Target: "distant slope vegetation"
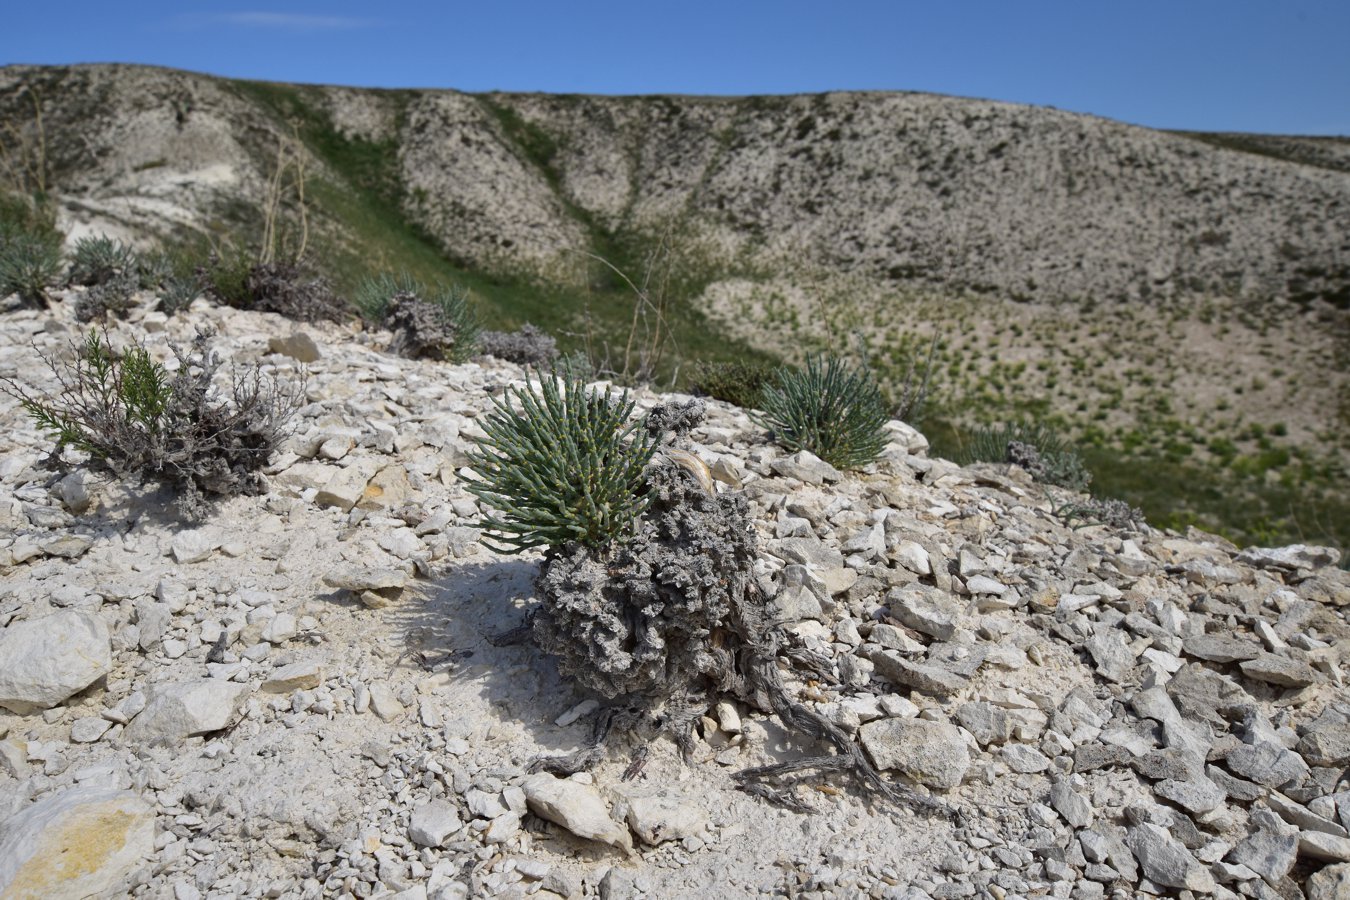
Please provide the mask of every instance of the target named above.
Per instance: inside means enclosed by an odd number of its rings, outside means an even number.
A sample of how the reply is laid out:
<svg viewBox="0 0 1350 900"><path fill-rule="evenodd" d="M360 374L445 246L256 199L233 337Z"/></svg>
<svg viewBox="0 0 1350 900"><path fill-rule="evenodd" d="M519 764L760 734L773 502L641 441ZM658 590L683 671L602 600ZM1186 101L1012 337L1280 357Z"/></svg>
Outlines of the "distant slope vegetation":
<svg viewBox="0 0 1350 900"><path fill-rule="evenodd" d="M72 215L113 219L130 228L159 229L177 219L209 222L234 206L257 207L277 142L297 128L332 185L354 193L365 214L384 214L460 266L498 275L526 275L563 284L576 277L575 251L647 247L664 238L708 276L813 266L863 272L879 278L1031 300L1157 298L1184 294L1345 298L1350 239L1341 224L1350 216L1349 148L1341 140L1167 133L1049 109L920 94L856 93L736 98L473 95L443 90L391 91L239 82L134 65L0 69L0 117L14 127L31 124L30 86L41 96L55 183Z"/></svg>
<svg viewBox="0 0 1350 900"><path fill-rule="evenodd" d="M256 241L280 148L297 148L304 159L311 255L345 289L382 268L467 285L492 326L533 322L598 356L621 347L633 320L632 288L615 270L667 298L663 322L675 343L659 374L685 378L694 359L800 359L808 350L865 344L873 364L893 390L931 337L937 340L933 433L959 442L962 427L1024 414L1047 419L1091 445L1102 483L1171 525L1192 521L1247 539L1349 539L1350 503L1343 488L1350 431L1350 140L1162 131L1046 108L910 93L844 93L775 97L611 97L365 89L236 81L146 66L100 65L0 68L0 142L43 172L70 235L101 232L138 241Z"/></svg>

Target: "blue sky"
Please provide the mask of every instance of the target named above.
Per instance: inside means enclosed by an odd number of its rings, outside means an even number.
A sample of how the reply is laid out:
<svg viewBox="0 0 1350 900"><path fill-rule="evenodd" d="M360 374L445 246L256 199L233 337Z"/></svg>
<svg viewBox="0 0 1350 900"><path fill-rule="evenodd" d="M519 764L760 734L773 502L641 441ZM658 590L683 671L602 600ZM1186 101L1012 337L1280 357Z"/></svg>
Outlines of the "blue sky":
<svg viewBox="0 0 1350 900"><path fill-rule="evenodd" d="M1350 135L1350 0L1078 0L1071 2L984 0L765 2L758 0L478 2L196 2L192 0L16 2L0 18L0 63L139 62L245 78L370 86L597 93L759 94L854 89L916 90L1059 107L1162 128Z"/></svg>

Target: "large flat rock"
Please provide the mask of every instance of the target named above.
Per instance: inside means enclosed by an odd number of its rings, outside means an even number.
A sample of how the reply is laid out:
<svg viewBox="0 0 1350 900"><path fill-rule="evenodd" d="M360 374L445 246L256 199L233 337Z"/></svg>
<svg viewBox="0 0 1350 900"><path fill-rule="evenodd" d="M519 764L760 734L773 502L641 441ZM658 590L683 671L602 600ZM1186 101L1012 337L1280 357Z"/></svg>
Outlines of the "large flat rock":
<svg viewBox="0 0 1350 900"><path fill-rule="evenodd" d="M99 615L87 611L65 610L38 619L10 625L0 633L0 706L20 715L53 707L106 675L111 670L111 648L108 628Z"/></svg>
<svg viewBox="0 0 1350 900"><path fill-rule="evenodd" d="M7 900L79 900L83 898L125 896L127 876L154 853L154 810L135 793L82 785L43 798L0 824L0 896Z"/></svg>

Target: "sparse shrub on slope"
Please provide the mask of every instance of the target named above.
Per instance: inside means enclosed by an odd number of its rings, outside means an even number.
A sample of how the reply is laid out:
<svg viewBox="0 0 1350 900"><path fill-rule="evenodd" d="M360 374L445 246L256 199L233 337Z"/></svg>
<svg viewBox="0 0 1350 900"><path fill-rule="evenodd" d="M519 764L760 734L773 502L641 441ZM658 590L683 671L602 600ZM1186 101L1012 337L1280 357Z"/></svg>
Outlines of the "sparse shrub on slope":
<svg viewBox="0 0 1350 900"><path fill-rule="evenodd" d="M748 409L759 408L763 389L774 380L776 368L767 364L731 362L727 363L700 363L695 370L692 387L695 392Z"/></svg>
<svg viewBox="0 0 1350 900"><path fill-rule="evenodd" d="M211 383L222 362L209 349L210 333L199 332L189 350L174 347L179 369L171 374L138 344L116 356L98 330L91 330L70 363L45 359L61 386L55 397L34 395L11 379L0 381L0 390L18 399L42 430L49 432L58 443L51 457L57 461L66 446L89 454L89 465L115 474L163 483L175 490L180 511L191 519L203 517L208 498L264 492L266 486L260 471L267 463L300 396L263 376L257 366L233 376L230 397L221 397Z"/></svg>
<svg viewBox="0 0 1350 900"><path fill-rule="evenodd" d="M480 326L463 289L441 286L429 287L404 274L397 276L383 274L365 282L358 290L354 304L364 318L393 332L390 352L413 359L438 359L454 363L467 361L477 352L480 333Z"/></svg>
<svg viewBox="0 0 1350 900"><path fill-rule="evenodd" d="M543 366L553 362L558 356L556 340L546 332L526 322L520 329L514 332L483 331L479 338L479 352L522 365L533 366Z"/></svg>
<svg viewBox="0 0 1350 900"><path fill-rule="evenodd" d="M100 235L101 236L79 238L72 251L67 280L70 285L92 286L105 284L115 279L124 278L129 274L135 278L138 285L140 280L140 260L133 248L119 241Z"/></svg>
<svg viewBox="0 0 1350 900"><path fill-rule="evenodd" d="M348 317L349 307L332 289L327 280L299 261L257 263L248 251L236 248L212 253L198 271L198 280L202 291L212 302L240 309L275 313L300 322L340 321ZM175 289L175 298L186 296L187 286L183 285Z"/></svg>
<svg viewBox="0 0 1350 900"><path fill-rule="evenodd" d="M290 319L303 322L340 321L348 317L347 305L334 292L325 278L314 273L301 263L274 262L254 265L246 275L245 284L249 300L244 308L262 312L273 312Z"/></svg>
<svg viewBox="0 0 1350 900"><path fill-rule="evenodd" d="M77 321L83 323L106 319L109 314L124 318L134 305L134 295L140 283L135 271L127 271L95 284L78 297L75 304L74 314Z"/></svg>
<svg viewBox="0 0 1350 900"><path fill-rule="evenodd" d="M1099 524L1122 530L1138 530L1144 523L1144 515L1140 510L1119 499L1104 499L1090 497L1084 502L1071 502L1055 508L1054 512L1070 526L1077 527Z"/></svg>
<svg viewBox="0 0 1350 900"><path fill-rule="evenodd" d="M657 406L641 424L629 420L633 405L626 395L589 391L579 377L545 378L536 389L509 391L482 425L486 435L470 462L480 480L469 488L496 512L483 521L492 541L511 553L537 545L548 548L535 584L540 601L528 625L538 645L557 659L560 671L616 705L602 720L650 739L652 731L669 735L687 752L692 749L693 722L724 692L756 705L766 700L785 726L832 744L836 754L738 773L749 791L801 809L791 795L763 784L763 779L811 768L854 772L867 786L890 799L944 812L940 803L884 781L846 731L789 697L777 662L786 636L769 618L751 571L759 549L747 502L740 494L718 493L704 463L679 444L704 415L701 401ZM559 773L576 772L601 758L603 731L592 748L576 754L537 761L540 767Z"/></svg>
<svg viewBox="0 0 1350 900"><path fill-rule="evenodd" d="M888 441L884 426L891 419L876 382L866 370L851 368L839 357L808 357L805 369L780 368L774 381L764 388L756 421L773 432L775 441L791 451L807 450L839 469L856 469L876 460Z"/></svg>
<svg viewBox="0 0 1350 900"><path fill-rule="evenodd" d="M9 235L0 234L0 298L16 293L24 303L41 306L50 302L48 290L59 282L62 265L60 246L34 234L20 232Z"/></svg>
<svg viewBox="0 0 1350 900"><path fill-rule="evenodd" d="M236 308L247 308L251 300L247 279L255 263L252 254L241 247L227 247L212 251L197 268L197 277L203 293L211 302Z"/></svg>
<svg viewBox="0 0 1350 900"><path fill-rule="evenodd" d="M1086 491L1091 481L1091 475L1076 452L1064 442L1053 428L1039 423L1011 423L993 427L981 427L974 432L957 461L965 464L980 462L1013 463L1023 468L1037 481L1075 491Z"/></svg>

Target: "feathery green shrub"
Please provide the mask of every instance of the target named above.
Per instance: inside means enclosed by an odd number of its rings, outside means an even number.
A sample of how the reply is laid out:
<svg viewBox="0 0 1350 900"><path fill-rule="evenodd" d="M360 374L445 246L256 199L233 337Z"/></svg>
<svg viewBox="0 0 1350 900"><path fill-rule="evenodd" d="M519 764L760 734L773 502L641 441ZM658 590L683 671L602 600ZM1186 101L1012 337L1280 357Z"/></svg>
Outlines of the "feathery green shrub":
<svg viewBox="0 0 1350 900"><path fill-rule="evenodd" d="M779 369L774 381L762 390L759 413L751 415L754 421L773 432L777 443L792 451L807 450L839 469L856 469L876 460L889 441L884 427L891 418L875 380L866 369L853 369L837 357L810 356L804 369L784 367Z"/></svg>
<svg viewBox="0 0 1350 900"><path fill-rule="evenodd" d="M471 467L479 479L467 488L498 513L484 517L485 543L502 552L515 553L538 545L557 549L572 542L597 549L630 532L634 522L647 506L644 471L656 449L658 439L647 432L641 421L629 421L634 405L626 390L616 399L609 387L602 393L589 390L581 377L550 375L525 389L508 389L481 424L486 436L471 454Z"/></svg>
<svg viewBox="0 0 1350 900"><path fill-rule="evenodd" d="M195 520L205 514L207 497L259 493L266 489L261 472L282 437L284 428L303 392L281 387L275 379L263 377L258 366L233 376L230 396L221 398L212 383L222 361L209 350L210 332L199 331L190 349L173 348L179 367L171 374L138 343L115 355L98 329L91 329L69 363L45 359L61 387L55 397L35 395L11 379L0 379L0 391L17 399L42 431L49 432L57 444L52 459L57 459L67 446L89 454L91 467L168 484L175 492L180 512Z"/></svg>

